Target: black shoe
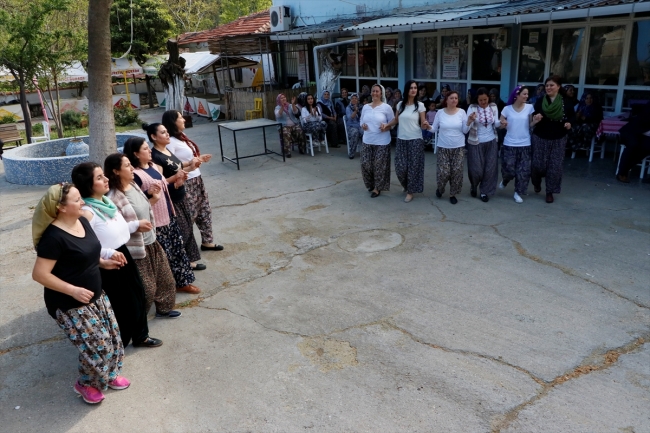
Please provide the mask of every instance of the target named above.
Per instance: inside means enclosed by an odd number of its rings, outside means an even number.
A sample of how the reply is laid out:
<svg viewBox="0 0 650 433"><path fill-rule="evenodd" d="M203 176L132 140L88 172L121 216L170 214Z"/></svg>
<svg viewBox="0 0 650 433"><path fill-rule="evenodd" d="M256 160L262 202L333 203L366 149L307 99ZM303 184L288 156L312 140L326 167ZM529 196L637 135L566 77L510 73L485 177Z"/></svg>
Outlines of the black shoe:
<svg viewBox="0 0 650 433"><path fill-rule="evenodd" d="M540 186L534 185L534 192L537 193L541 192L541 184Z"/></svg>
<svg viewBox="0 0 650 433"><path fill-rule="evenodd" d="M630 183L630 181L628 177L624 175L616 175L616 180L623 183Z"/></svg>
<svg viewBox="0 0 650 433"><path fill-rule="evenodd" d="M167 313L164 313L156 312L155 317L158 318L165 318L174 319L179 317L183 314L179 311L175 310L172 310Z"/></svg>
<svg viewBox="0 0 650 433"><path fill-rule="evenodd" d="M450 203L456 205L458 201L455 196L453 196L449 198L450 202Z"/></svg>
<svg viewBox="0 0 650 433"><path fill-rule="evenodd" d="M199 271L207 269L206 265L199 263L194 266L190 268L194 271Z"/></svg>
<svg viewBox="0 0 650 433"><path fill-rule="evenodd" d="M435 194L437 198L441 198L442 197L442 193L440 192L436 189L436 190Z"/></svg>
<svg viewBox="0 0 650 433"><path fill-rule="evenodd" d="M470 192L471 196L475 198L477 197L477 190L475 189L471 189Z"/></svg>
<svg viewBox="0 0 650 433"><path fill-rule="evenodd" d="M368 191L371 192L375 189L373 188L369 188Z"/></svg>
<svg viewBox="0 0 650 433"><path fill-rule="evenodd" d="M354 159L354 156L349 156L350 161L351 160Z"/></svg>
<svg viewBox="0 0 650 433"><path fill-rule="evenodd" d="M286 158L291 158L291 154L286 154Z"/></svg>
<svg viewBox="0 0 650 433"><path fill-rule="evenodd" d="M202 250L200 251L208 251L212 250L216 251L220 251L224 249L225 248L221 245L207 246L201 245L200 249Z"/></svg>
<svg viewBox="0 0 650 433"><path fill-rule="evenodd" d="M375 198L379 196L380 195L380 191L378 192L372 192L371 194L371 198Z"/></svg>
<svg viewBox="0 0 650 433"><path fill-rule="evenodd" d="M483 202L487 202L489 201L489 197L485 194L481 194L480 197L480 198Z"/></svg>
<svg viewBox="0 0 650 433"><path fill-rule="evenodd" d="M299 149L299 153L301 154L305 154L305 152L301 149Z"/></svg>
<svg viewBox="0 0 650 433"><path fill-rule="evenodd" d="M137 343L133 342L132 345L135 347L151 347L149 348L157 347L161 346L163 344L162 340L150 337L147 337L143 342Z"/></svg>
<svg viewBox="0 0 650 433"><path fill-rule="evenodd" d="M546 196L546 203L550 203L549 204L554 202L554 198L552 193L547 193Z"/></svg>

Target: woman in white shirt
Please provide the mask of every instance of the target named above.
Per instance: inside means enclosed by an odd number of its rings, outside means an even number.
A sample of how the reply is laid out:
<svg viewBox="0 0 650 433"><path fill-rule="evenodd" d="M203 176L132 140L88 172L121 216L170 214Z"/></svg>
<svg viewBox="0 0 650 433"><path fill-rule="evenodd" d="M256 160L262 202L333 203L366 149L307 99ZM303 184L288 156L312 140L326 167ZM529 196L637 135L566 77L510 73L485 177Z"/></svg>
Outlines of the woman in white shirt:
<svg viewBox="0 0 650 433"><path fill-rule="evenodd" d="M85 216L100 242L102 260L111 259L119 261L122 265L119 269L111 270L100 269L103 290L108 297L113 307L124 347L132 340L134 346L157 347L163 344L161 340L149 337L144 287L134 260L125 245L131 238L131 233L136 231L147 232L154 228L148 220L137 220L127 223L113 202L105 194L109 192L108 180L104 175L102 168L94 162L85 162L74 167L71 174L72 181L80 193L85 204L82 208Z"/></svg>
<svg viewBox="0 0 650 433"><path fill-rule="evenodd" d="M395 173L406 194L404 201L408 203L413 199L413 193L423 193L424 173L424 143L421 125L425 125L425 107L423 103L418 101L418 86L416 81L410 79L405 86L402 100L396 104L396 117L388 126L398 125L395 161Z"/></svg>
<svg viewBox="0 0 650 433"><path fill-rule="evenodd" d="M468 138L467 158L468 162L468 175L471 186L470 192L472 197L477 197L477 190L480 184L480 199L486 203L496 192L498 177L498 151L497 136L495 128L499 126L498 105L489 102L489 94L487 89L482 87L477 90L474 99L467 112L468 118L471 122Z"/></svg>
<svg viewBox="0 0 650 433"><path fill-rule="evenodd" d="M526 87L520 85L515 87L509 98L507 105L502 112L500 120L501 127L507 130L502 149L502 179L498 189L503 189L511 180L515 178L515 190L513 198L516 203L523 203L521 196L526 194L531 175L531 142L530 129L533 123L532 116L534 112L534 106L527 103L529 93Z"/></svg>
<svg viewBox="0 0 650 433"><path fill-rule="evenodd" d="M308 94L305 99L305 105L301 110L301 120L303 132L306 134L311 134L314 140L322 143L324 140L327 127L327 123L323 119L319 108L317 105L313 95Z"/></svg>
<svg viewBox="0 0 650 433"><path fill-rule="evenodd" d="M385 101L385 90L380 84L373 84L371 91L372 101L364 106L361 113L360 122L361 126L364 131L361 153L361 169L364 183L373 198L379 196L381 191L388 191L390 187L390 145L391 139L389 123L395 118L392 108Z"/></svg>
<svg viewBox="0 0 650 433"><path fill-rule="evenodd" d="M201 235L200 251L223 251L223 246L216 244L213 237L212 218L212 211L207 192L198 167L203 163L211 161L212 154L202 154L196 144L184 134L185 126L185 121L181 113L175 110L167 110L162 117L162 122L170 136L169 142L165 147L187 167L193 162L197 168L188 172L184 185L186 201L190 214L191 225L196 223Z"/></svg>
<svg viewBox="0 0 650 433"><path fill-rule="evenodd" d="M432 131L437 131L437 182L436 197L441 198L447 183L450 182L450 202L455 205L458 201L455 196L461 192L463 179L463 171L465 135L469 130L471 124L465 111L458 107L459 95L457 91L453 90L447 94L443 103L444 108L438 111L433 123L429 128Z"/></svg>

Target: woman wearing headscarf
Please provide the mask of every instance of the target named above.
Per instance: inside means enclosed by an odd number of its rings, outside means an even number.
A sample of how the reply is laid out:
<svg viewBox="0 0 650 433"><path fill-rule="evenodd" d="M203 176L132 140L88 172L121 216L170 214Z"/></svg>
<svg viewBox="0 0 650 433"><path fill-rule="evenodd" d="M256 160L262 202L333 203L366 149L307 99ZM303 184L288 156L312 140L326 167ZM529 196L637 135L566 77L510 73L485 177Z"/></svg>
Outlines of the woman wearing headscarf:
<svg viewBox="0 0 650 433"><path fill-rule="evenodd" d="M533 119L534 128L531 140L532 165L531 178L536 194L541 191L541 180L545 177L546 189L546 203L554 203L553 193L561 193L561 186L564 156L568 131L570 131L575 118L575 113L573 107L568 100L563 97L560 76L552 75L545 82L545 95L534 104L535 112Z"/></svg>
<svg viewBox="0 0 650 433"><path fill-rule="evenodd" d="M323 142L324 140L327 127L327 123L323 119L320 111L312 94L308 94L305 98L305 104L301 110L302 128L305 134L312 134L313 140Z"/></svg>
<svg viewBox="0 0 650 433"><path fill-rule="evenodd" d="M441 87L441 91L439 95L435 98L434 102L436 103L436 109L440 109L444 108L444 102L447 95L451 90L450 86L445 84ZM429 107L429 103L423 99L420 100L425 104L425 107Z"/></svg>
<svg viewBox="0 0 650 433"><path fill-rule="evenodd" d="M398 123L398 128L395 159L395 172L400 183L407 194L404 200L407 203L413 200L413 194L423 192L424 174L424 143L421 125L426 125L424 104L418 101L418 85L414 80L408 80L404 88L404 99L396 105L396 114L395 119L388 123L389 128Z"/></svg>
<svg viewBox="0 0 650 433"><path fill-rule="evenodd" d="M187 179L184 184L187 204L192 222L190 229L195 223L201 233L201 251L223 251L223 246L216 244L213 237L212 218L212 209L210 205L207 191L205 187L199 166L210 161L212 154L201 154L199 147L184 133L185 127L185 120L180 112L175 110L167 110L162 117L162 122L169 134L169 142L166 148L186 166L193 163L196 168L187 174Z"/></svg>
<svg viewBox="0 0 650 433"><path fill-rule="evenodd" d="M428 122L424 125L431 131L437 132L437 182L436 197L441 198L445 190L446 183L450 182L450 204L457 204L458 200L455 196L461 192L463 179L463 170L465 139L465 135L469 130L471 123L468 119L466 112L458 107L459 95L457 91L450 91L444 100L444 108L438 111L435 117L433 125L429 126Z"/></svg>
<svg viewBox="0 0 650 433"><path fill-rule="evenodd" d="M395 89L393 93L393 97L389 100L387 100L387 102L391 107L395 112L395 107L397 103L399 103L402 99L402 93L400 89Z"/></svg>
<svg viewBox="0 0 650 433"><path fill-rule="evenodd" d="M175 282L166 255L160 243L156 240L155 227L155 218L148 198L134 181L133 168L129 160L124 154L116 153L108 156L104 163L104 172L108 179L110 189L107 196L115 205L127 223L135 221L148 221L152 226L151 230L133 232L126 246L134 260L142 280L145 291L145 312L149 311L154 302L156 306L156 317L175 318L182 316L180 312L173 309L176 297Z"/></svg>
<svg viewBox="0 0 650 433"><path fill-rule="evenodd" d="M529 92L526 87L518 85L511 93L506 106L500 116L500 127L507 130L502 149L502 179L498 189L503 189L513 178L515 182L515 192L513 198L516 203L523 203L522 195L526 195L531 173L531 143L530 130L533 124L532 117L534 110L533 104L526 104Z"/></svg>
<svg viewBox="0 0 650 433"><path fill-rule="evenodd" d="M475 96L473 102L468 108L468 119L471 123L468 138L467 156L468 174L471 186L470 193L472 197L476 197L478 188L480 187L480 199L484 202L488 202L490 197L496 193L498 174L498 153L497 136L495 129L499 124L499 116L496 104L490 103L487 89L482 87L475 91Z"/></svg>
<svg viewBox="0 0 650 433"><path fill-rule="evenodd" d="M296 104L297 98L293 96L289 106L285 94L279 94L276 99L276 106L274 111L276 120L281 123L284 152L287 158L291 158L292 144L298 144L300 154L304 154L306 146L304 136L298 118L300 114L300 110Z"/></svg>
<svg viewBox="0 0 650 433"><path fill-rule="evenodd" d="M361 143L363 135L363 130L360 125L360 117L362 108L359 102L357 94L353 94L350 98L350 103L346 109L346 116L345 118L347 127L348 141L348 153L349 159L354 159L357 149Z"/></svg>
<svg viewBox="0 0 650 433"><path fill-rule="evenodd" d="M335 108L336 113L337 117L338 138L342 143L347 144L346 140L345 142L346 133L343 120L346 114L346 110L350 103L349 94L348 90L345 88L341 88L341 97L336 101Z"/></svg>
<svg viewBox="0 0 650 433"><path fill-rule="evenodd" d="M101 244L85 217L82 208L84 203L78 190L72 184L52 185L36 206L32 220L32 236L37 255L32 274L33 279L44 286L44 300L48 312L79 351L79 375L73 389L88 404L98 404L105 398L102 392L108 388L119 390L129 388L129 380L119 375L123 366L124 350L119 327L109 299L102 291L102 282L99 267L116 268L122 265L123 260L101 259Z"/></svg>
<svg viewBox="0 0 650 433"><path fill-rule="evenodd" d="M340 145L338 141L338 136L336 118L336 111L333 103L330 97L330 93L328 90L324 90L321 95L321 97L318 101L318 105L323 121L327 123L326 133L328 141L330 147L338 148Z"/></svg>
<svg viewBox="0 0 650 433"><path fill-rule="evenodd" d="M82 208L85 216L100 242L104 256L121 259L123 264L118 270L100 270L102 289L110 299L120 330L120 336L125 347L133 340L133 347L157 347L162 345L162 341L149 336L144 287L136 265L126 245L134 231L146 232L154 228L148 220L134 220L127 223L115 205L106 195L109 191L108 179L104 175L102 168L98 164L91 162L77 164L72 170L71 177L85 204Z"/></svg>
<svg viewBox="0 0 650 433"><path fill-rule="evenodd" d="M394 119L394 113L390 106L385 103L385 97L384 88L378 84L373 84L371 92L372 102L363 106L360 120L361 126L364 131L361 153L361 169L364 183L371 195L371 199L379 196L381 191L388 191L390 187L390 144L391 140L389 123Z"/></svg>
<svg viewBox="0 0 650 433"><path fill-rule="evenodd" d="M603 112L602 107L599 103L597 93L587 89L584 93L578 105L576 113L576 118L568 137L568 144L573 151L581 149L589 149L592 141L603 118Z"/></svg>

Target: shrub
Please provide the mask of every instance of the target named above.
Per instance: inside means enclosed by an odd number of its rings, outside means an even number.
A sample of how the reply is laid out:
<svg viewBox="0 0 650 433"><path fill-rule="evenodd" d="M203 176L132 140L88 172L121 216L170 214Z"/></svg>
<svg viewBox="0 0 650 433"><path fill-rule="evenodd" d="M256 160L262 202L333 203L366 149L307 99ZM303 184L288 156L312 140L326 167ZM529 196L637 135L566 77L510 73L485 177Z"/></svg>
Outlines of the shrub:
<svg viewBox="0 0 650 433"><path fill-rule="evenodd" d="M32 132L35 134L42 134L43 132L43 125L39 122L37 123L33 123L32 126Z"/></svg>
<svg viewBox="0 0 650 433"><path fill-rule="evenodd" d="M114 118L116 126L125 126L133 124L138 122L139 118L138 114L136 110L132 108L128 102L120 102L120 104L114 107Z"/></svg>
<svg viewBox="0 0 650 433"><path fill-rule="evenodd" d="M73 110L67 110L61 114L61 121L64 127L70 128L74 129L81 128L81 124L82 114Z"/></svg>
<svg viewBox="0 0 650 433"><path fill-rule="evenodd" d="M5 124L14 123L19 119L13 114L7 114L5 115L0 117L0 124Z"/></svg>

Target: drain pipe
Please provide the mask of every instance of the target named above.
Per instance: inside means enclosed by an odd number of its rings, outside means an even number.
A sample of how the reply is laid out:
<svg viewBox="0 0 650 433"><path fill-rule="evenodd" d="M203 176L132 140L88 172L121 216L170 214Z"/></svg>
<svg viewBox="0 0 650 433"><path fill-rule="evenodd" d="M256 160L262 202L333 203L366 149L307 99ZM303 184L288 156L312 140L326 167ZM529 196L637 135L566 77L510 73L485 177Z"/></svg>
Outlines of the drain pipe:
<svg viewBox="0 0 650 433"><path fill-rule="evenodd" d="M313 49L314 63L315 61L316 82L317 90L316 94L320 95L321 91L320 78L320 64L318 55L317 50L319 50L336 46L351 44L363 41L363 37L358 37L360 38L338 42L332 43L316 46Z"/></svg>

